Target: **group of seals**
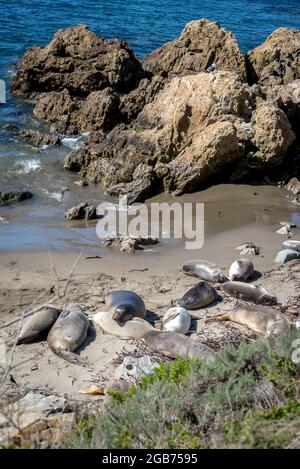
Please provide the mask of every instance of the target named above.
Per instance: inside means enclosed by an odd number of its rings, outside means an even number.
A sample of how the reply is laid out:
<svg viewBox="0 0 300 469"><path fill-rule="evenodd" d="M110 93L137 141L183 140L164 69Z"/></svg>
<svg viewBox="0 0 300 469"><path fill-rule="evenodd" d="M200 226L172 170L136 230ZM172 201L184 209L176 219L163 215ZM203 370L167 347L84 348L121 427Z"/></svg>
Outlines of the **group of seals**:
<svg viewBox="0 0 300 469"><path fill-rule="evenodd" d="M30 343L43 338L47 335L47 342L53 353L66 360L73 363L79 363L83 361L73 352L79 348L86 338L89 325L89 322L80 305L78 304L70 304L63 310L52 305L50 305L33 314L24 324L17 340L17 345Z"/></svg>

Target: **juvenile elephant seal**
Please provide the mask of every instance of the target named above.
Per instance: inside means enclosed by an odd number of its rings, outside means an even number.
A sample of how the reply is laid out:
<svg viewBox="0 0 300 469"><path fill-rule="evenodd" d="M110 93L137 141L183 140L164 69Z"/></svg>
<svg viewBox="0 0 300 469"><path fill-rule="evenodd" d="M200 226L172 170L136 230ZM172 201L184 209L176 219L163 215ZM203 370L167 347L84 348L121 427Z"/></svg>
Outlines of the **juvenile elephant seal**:
<svg viewBox="0 0 300 469"><path fill-rule="evenodd" d="M61 313L61 309L50 305L37 312L27 319L22 328L17 341L17 345L29 343L33 342L46 337L47 334Z"/></svg>
<svg viewBox="0 0 300 469"><path fill-rule="evenodd" d="M169 309L164 315L162 321L162 331L169 331L183 334L187 333L190 327L191 323L191 316L189 312L185 309L179 306L177 306Z"/></svg>
<svg viewBox="0 0 300 469"><path fill-rule="evenodd" d="M146 311L144 302L140 296L134 292L125 290L119 290L108 293L105 297L106 310L111 313L114 320L121 321L125 321L134 317L139 317L145 319Z"/></svg>
<svg viewBox="0 0 300 469"><path fill-rule="evenodd" d="M229 320L248 327L257 333L266 336L271 335L278 335L291 327L291 324L282 313L266 306L237 306L230 311L216 318L219 320L224 321Z"/></svg>
<svg viewBox="0 0 300 469"><path fill-rule="evenodd" d="M187 292L184 295L181 299L177 300L176 305L186 309L191 310L198 309L212 303L219 298L217 292L212 285L204 281L201 281L193 287Z"/></svg>
<svg viewBox="0 0 300 469"><path fill-rule="evenodd" d="M249 284L242 282L234 281L230 281L225 283L222 287L223 291L228 294L236 298L252 302L256 304L267 305L277 304L277 298L266 290L263 287Z"/></svg>
<svg viewBox="0 0 300 469"><path fill-rule="evenodd" d="M176 358L177 357L185 359L188 358L195 358L206 362L207 363L212 362L215 358L215 352L206 345L194 340L189 337L175 332L165 331L155 331L155 330L147 333L143 338L146 344L155 351L164 355Z"/></svg>
<svg viewBox="0 0 300 469"><path fill-rule="evenodd" d="M254 266L252 262L248 259L244 258L242 258L233 262L229 270L229 279L231 280L246 281L254 272Z"/></svg>
<svg viewBox="0 0 300 469"><path fill-rule="evenodd" d="M182 270L185 274L200 278L200 279L208 281L214 283L223 283L226 279L224 275L221 271L219 267L215 264L211 262L202 260L192 260L187 262L183 265Z"/></svg>
<svg viewBox="0 0 300 469"><path fill-rule="evenodd" d="M69 362L74 363L79 363L84 362L73 352L79 348L86 338L89 325L89 322L80 305L78 304L70 304L61 314L48 334L47 342L50 348L53 352L55 354Z"/></svg>
<svg viewBox="0 0 300 469"><path fill-rule="evenodd" d="M291 239L284 241L282 244L285 249L290 249L295 251L300 252L300 241L294 240L289 240Z"/></svg>
<svg viewBox="0 0 300 469"><path fill-rule="evenodd" d="M99 325L104 332L118 337L122 339L138 339L144 336L148 332L154 329L152 325L144 319L137 317L131 319L120 323L114 320L110 312L105 311L101 311L96 313L93 317L93 321L98 325Z"/></svg>

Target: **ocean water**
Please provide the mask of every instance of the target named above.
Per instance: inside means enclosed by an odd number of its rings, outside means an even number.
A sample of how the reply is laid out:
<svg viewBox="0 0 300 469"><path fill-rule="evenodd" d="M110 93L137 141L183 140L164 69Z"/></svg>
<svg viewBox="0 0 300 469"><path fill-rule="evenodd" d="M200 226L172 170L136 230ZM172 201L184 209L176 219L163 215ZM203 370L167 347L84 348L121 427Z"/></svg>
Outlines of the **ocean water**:
<svg viewBox="0 0 300 469"><path fill-rule="evenodd" d="M32 105L10 96L10 80L15 71L16 63L27 48L34 46L47 44L58 29L81 23L85 23L98 34L108 38L118 37L127 41L139 58L179 35L187 21L204 17L216 21L234 33L242 51L246 52L264 41L273 30L279 27L300 28L300 0L287 0L283 3L277 0L85 0L0 0L0 79L5 80L7 91L7 104L0 104L0 190L28 189L35 193L34 199L10 208L0 207L0 249L33 248L44 246L53 240L57 243L60 235L62 243L67 239L82 240L83 235L90 236L87 227L74 228L72 225L67 233L63 215L64 211L78 201L87 200L102 201L104 196L99 187L80 188L76 183L77 176L64 171L62 163L66 153L80 144L80 140L72 139L64 139L62 148L56 149L46 148L40 151L22 145L8 132L2 129L3 124L12 123L21 128L42 129L42 124L35 119L32 113ZM61 231L54 230L55 222L60 227Z"/></svg>

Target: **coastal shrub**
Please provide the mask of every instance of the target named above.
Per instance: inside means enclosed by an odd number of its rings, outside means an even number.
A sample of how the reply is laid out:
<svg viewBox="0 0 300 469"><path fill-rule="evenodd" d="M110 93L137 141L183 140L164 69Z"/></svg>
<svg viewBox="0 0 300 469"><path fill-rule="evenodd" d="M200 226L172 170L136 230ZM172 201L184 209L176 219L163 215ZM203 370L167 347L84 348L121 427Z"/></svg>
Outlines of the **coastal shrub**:
<svg viewBox="0 0 300 469"><path fill-rule="evenodd" d="M80 434L77 427L76 434L68 446L91 448L194 448L235 447L266 448L285 447L293 443L294 435L299 434L300 414L299 386L300 368L291 359L293 341L300 336L296 330L282 337L255 341L249 344L242 344L238 350L230 346L222 349L213 363L205 365L196 360L178 360L161 364L151 376L144 377L140 385L131 387L127 393L112 393L107 403L100 413L95 416L91 429Z"/></svg>

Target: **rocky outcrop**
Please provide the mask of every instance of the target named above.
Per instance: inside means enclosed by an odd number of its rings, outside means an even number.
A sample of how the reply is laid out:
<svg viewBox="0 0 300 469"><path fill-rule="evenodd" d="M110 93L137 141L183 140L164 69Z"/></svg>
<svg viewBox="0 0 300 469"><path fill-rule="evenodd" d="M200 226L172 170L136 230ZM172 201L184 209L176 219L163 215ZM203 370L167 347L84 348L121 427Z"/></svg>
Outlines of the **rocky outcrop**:
<svg viewBox="0 0 300 469"><path fill-rule="evenodd" d="M33 194L29 191L17 191L13 192L0 192L0 205L4 205L14 203L20 202L31 198L33 197Z"/></svg>
<svg viewBox="0 0 300 469"><path fill-rule="evenodd" d="M104 39L89 30L87 26L80 24L64 30L58 31L48 45L44 47L34 47L28 50L20 63L18 71L12 82L12 91L17 95L27 99L34 99L41 93L68 90L72 97L86 97L92 92L108 87L121 92L128 92L136 86L143 75L143 69L126 42L115 39Z"/></svg>
<svg viewBox="0 0 300 469"><path fill-rule="evenodd" d="M300 77L300 31L285 28L281 28L276 30L269 36L265 42L250 52L247 57L249 66L249 79L251 83L260 83L261 85L270 86L286 84Z"/></svg>
<svg viewBox="0 0 300 469"><path fill-rule="evenodd" d="M97 218L96 207L92 204L85 202L86 203L82 203L75 207L73 207L69 209L65 212L64 217L68 220L90 220L95 219Z"/></svg>
<svg viewBox="0 0 300 469"><path fill-rule="evenodd" d="M258 150L256 156L271 164L278 164L282 162L288 149L294 141L295 137L288 119L284 112L275 105L268 103L264 103L259 105L253 114L252 119L253 134L252 142Z"/></svg>
<svg viewBox="0 0 300 469"><path fill-rule="evenodd" d="M58 31L48 45L44 47L34 47L25 54L19 65L19 69L11 84L13 93L26 99L32 99L36 101L35 115L39 118L55 124L54 129L61 132L76 133L80 131L103 129L107 130L113 127L120 119L119 106L119 93L127 93L134 89L145 75L141 65L126 42L115 39L103 39L92 32L84 25L78 25L67 29Z"/></svg>
<svg viewBox="0 0 300 469"><path fill-rule="evenodd" d="M59 135L44 134L38 131L28 130L22 130L24 131L20 131L18 135L24 140L24 142L29 144L30 145L38 147L42 147L45 145L50 145L59 146L61 142Z"/></svg>
<svg viewBox="0 0 300 469"><path fill-rule="evenodd" d="M222 28L218 23L209 21L205 19L193 21L186 25L178 39L168 43L148 55L143 62L144 69L151 71L154 74L161 74L166 76L170 74L175 74L180 76L198 73L207 70L213 65L219 70L233 71L237 73L242 81L246 80L246 66L244 57L239 48L237 42L232 33Z"/></svg>

